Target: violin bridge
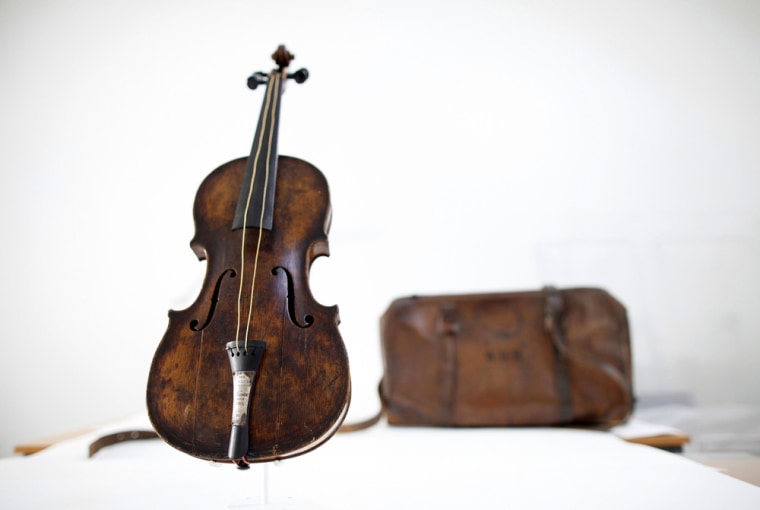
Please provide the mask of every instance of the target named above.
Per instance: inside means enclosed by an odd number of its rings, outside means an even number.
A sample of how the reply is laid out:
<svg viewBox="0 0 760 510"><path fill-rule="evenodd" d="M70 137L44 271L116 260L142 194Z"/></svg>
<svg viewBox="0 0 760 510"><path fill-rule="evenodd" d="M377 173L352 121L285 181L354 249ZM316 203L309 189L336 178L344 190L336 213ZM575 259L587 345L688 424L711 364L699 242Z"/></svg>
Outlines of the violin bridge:
<svg viewBox="0 0 760 510"><path fill-rule="evenodd" d="M246 457L249 447L249 412L255 377L266 346L266 341L247 341L247 348L243 350L238 349L239 341L228 342L225 347L229 356L233 380L232 420L228 456L240 469L248 469L248 464Z"/></svg>

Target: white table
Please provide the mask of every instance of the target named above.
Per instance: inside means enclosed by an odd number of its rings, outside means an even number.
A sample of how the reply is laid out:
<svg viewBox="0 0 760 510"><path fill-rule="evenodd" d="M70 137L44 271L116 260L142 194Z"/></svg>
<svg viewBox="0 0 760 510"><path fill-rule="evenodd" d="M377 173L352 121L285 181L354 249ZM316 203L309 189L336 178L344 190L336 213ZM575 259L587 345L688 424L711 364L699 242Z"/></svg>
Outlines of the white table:
<svg viewBox="0 0 760 510"><path fill-rule="evenodd" d="M187 456L158 440L131 441L105 448L91 458L86 457L89 443L107 432L149 427L145 417L134 417L57 444L37 454L0 460L0 509L75 509L142 508L201 509L257 508L262 509L469 509L629 509L675 508L704 509L760 509L760 488L733 478L681 456L646 446L628 443L611 433L563 429L447 429L390 427L382 424L365 431L337 435L314 452L279 463L253 466L249 471L240 471L229 465L216 465Z"/></svg>

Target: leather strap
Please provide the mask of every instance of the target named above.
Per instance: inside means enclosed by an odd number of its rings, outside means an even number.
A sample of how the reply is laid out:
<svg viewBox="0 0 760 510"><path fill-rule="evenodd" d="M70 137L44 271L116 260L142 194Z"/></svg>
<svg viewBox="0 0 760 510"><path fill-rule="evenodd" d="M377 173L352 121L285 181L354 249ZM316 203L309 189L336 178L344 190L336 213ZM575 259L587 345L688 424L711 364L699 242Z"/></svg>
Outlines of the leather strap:
<svg viewBox="0 0 760 510"><path fill-rule="evenodd" d="M103 436L91 443L89 447L89 457L91 457L101 449L111 445L127 441L135 440L154 439L159 437L155 431L149 430L133 430L131 431L124 431Z"/></svg>
<svg viewBox="0 0 760 510"><path fill-rule="evenodd" d="M136 440L155 439L159 438L158 434L154 431L144 430L132 430L109 434L98 438L89 445L89 451L88 456L93 457L97 452L106 447L119 443ZM360 431L372 427L380 421L385 412L385 402L380 393L381 408L376 414L365 420L354 423L344 423L338 430L339 433Z"/></svg>
<svg viewBox="0 0 760 510"><path fill-rule="evenodd" d="M365 420L354 423L343 423L337 432L339 433L360 431L371 427L378 423L386 412L386 402L383 396L382 389L382 378L378 386L378 391L380 403L380 409L376 414Z"/></svg>
<svg viewBox="0 0 760 510"><path fill-rule="evenodd" d="M439 358L439 377L438 384L439 388L440 420L440 425L451 425L454 406L454 396L457 384L457 338L461 328L461 323L458 309L454 303L442 303L439 310L439 314L437 318L435 335L440 345Z"/></svg>
<svg viewBox="0 0 760 510"><path fill-rule="evenodd" d="M556 365L555 363L556 382L559 404L559 423L568 423L572 421L573 416L569 361L569 353L562 325L562 317L564 310L564 303L560 291L552 286L548 286L544 288L545 300L545 308L544 325L547 332L551 334L554 346Z"/></svg>
<svg viewBox="0 0 760 510"><path fill-rule="evenodd" d="M127 441L153 439L159 438L158 434L154 431L150 430L134 430L130 431L123 431L106 435L98 438L89 445L88 457L92 457L103 448ZM357 431L369 428L377 424L385 413L385 402L380 394L381 406L380 410L373 416L365 420L355 423L346 423L342 424L338 431L339 433Z"/></svg>

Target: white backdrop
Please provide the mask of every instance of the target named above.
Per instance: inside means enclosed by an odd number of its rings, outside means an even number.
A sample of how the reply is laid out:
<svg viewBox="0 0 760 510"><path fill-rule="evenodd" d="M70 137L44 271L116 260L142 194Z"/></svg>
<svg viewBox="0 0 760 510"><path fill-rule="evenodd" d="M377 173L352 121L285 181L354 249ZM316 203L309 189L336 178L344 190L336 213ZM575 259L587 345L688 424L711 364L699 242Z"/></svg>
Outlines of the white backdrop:
<svg viewBox="0 0 760 510"><path fill-rule="evenodd" d="M262 95L244 87L250 71L271 69L270 53L282 42L297 56L292 67L307 67L312 74L306 85L290 85L283 101L279 152L309 160L327 175L333 195L332 257L315 263L311 288L320 303L339 304L355 384L350 421L373 413L381 367L377 320L391 299L408 294L533 289L545 284L604 286L626 304L631 318L637 393L689 393L700 404L741 403L760 406L760 313L760 3L737 0L552 1L542 0L395 1L71 0L4 0L0 5L0 237L3 241L0 313L4 334L0 344L0 455L8 455L15 443L130 414L142 409L149 362L167 324L166 310L185 308L196 298L204 269L187 246L193 234L191 206L199 183L213 168L248 152Z"/></svg>

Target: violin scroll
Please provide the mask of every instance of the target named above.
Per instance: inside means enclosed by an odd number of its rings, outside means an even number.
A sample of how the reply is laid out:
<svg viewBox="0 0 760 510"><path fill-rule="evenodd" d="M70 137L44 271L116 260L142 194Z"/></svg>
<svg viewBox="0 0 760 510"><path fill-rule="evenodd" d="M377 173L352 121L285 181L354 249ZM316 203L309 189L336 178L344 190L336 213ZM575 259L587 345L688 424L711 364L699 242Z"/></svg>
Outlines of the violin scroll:
<svg viewBox="0 0 760 510"><path fill-rule="evenodd" d="M294 55L287 51L281 44L272 56L278 66L277 72L283 72L294 58ZM261 84L266 84L270 78L265 72L257 71L250 76L247 81L248 87L252 90L256 89ZM309 74L305 67L294 72L284 75L289 79L294 79L299 84L303 84L308 78Z"/></svg>
<svg viewBox="0 0 760 510"><path fill-rule="evenodd" d="M286 68L295 57L295 56L286 49L284 45L279 45L276 51L272 54L272 58L278 65L280 70Z"/></svg>

